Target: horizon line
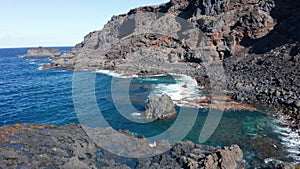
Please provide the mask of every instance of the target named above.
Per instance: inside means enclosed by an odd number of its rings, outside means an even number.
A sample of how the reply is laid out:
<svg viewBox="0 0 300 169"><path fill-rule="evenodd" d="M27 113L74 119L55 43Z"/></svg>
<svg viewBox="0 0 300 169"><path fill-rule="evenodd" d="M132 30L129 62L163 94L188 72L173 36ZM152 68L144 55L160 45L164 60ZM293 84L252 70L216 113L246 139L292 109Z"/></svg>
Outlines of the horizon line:
<svg viewBox="0 0 300 169"><path fill-rule="evenodd" d="M49 45L45 46L40 45L42 46L19 46L5 47L0 47L0 49L10 49L25 48L36 48L40 47L47 48L51 48L66 47L76 47L73 45L67 46L69 45L55 46L50 45L48 46Z"/></svg>

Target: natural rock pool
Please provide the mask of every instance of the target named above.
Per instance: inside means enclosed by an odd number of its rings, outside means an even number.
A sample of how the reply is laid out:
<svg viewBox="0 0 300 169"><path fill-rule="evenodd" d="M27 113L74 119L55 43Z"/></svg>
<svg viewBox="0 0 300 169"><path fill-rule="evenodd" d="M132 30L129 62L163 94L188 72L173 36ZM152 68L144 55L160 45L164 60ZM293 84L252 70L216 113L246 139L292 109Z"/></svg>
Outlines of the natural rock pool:
<svg viewBox="0 0 300 169"><path fill-rule="evenodd" d="M212 136L203 144L217 146L226 146L236 144L240 145L244 152L244 157L248 166L259 166L264 163L274 160L291 161L299 160L299 144L297 138L292 139L292 132L286 128L282 127L282 123L275 119L273 112L268 112L261 110L225 110L217 127ZM164 76L132 78L130 89L130 98L136 109L144 110L145 102L148 95L154 94L167 93L175 100L179 98L194 97L199 97L209 95L206 91L191 85L194 83L190 79L179 76L164 75ZM99 108L110 125L117 129L125 129L138 135L142 135L146 137L151 137L159 134L163 132L173 125L175 119L159 121L143 124L130 121L126 117L134 115L133 119L143 119L142 113L127 112L126 116L126 109L121 116L112 103L111 92L108 92L105 98L102 91L97 89L96 94L98 101ZM192 125L192 129L184 139L198 143L199 136L209 112L209 109L202 108L187 108L184 112L180 112L180 109L188 106L182 105L177 107L177 111L185 114L186 119L193 115L186 110L190 110L191 112L198 111L197 117L196 121L185 121L184 125ZM126 91L120 87L119 96L127 95ZM193 91L190 90L181 84L189 84ZM127 81L123 78L119 78L118 81ZM103 78L100 73L97 78ZM179 130L178 133L173 133L179 135L182 131ZM110 80L103 80L108 82Z"/></svg>

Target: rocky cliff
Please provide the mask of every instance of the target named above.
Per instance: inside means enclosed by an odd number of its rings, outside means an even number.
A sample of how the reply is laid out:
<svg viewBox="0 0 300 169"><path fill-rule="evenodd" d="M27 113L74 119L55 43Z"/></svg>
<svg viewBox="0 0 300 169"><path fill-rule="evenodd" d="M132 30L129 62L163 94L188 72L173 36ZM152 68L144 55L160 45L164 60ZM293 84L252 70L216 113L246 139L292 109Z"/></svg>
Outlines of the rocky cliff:
<svg viewBox="0 0 300 169"><path fill-rule="evenodd" d="M50 67L63 67L73 69L88 69L92 70L103 69L111 69L121 72L136 74L180 73L189 75L196 78L200 85L210 87L210 78L206 69L207 65L224 67L227 78L226 90L232 98L259 106L275 108L284 112L290 119L292 128L299 129L300 113L300 53L300 1L287 0L172 0L170 2L156 6L150 6L133 9L126 14L115 16L106 24L102 30L92 32L84 37L84 41L80 43L68 54L63 56L59 59L53 60Z"/></svg>

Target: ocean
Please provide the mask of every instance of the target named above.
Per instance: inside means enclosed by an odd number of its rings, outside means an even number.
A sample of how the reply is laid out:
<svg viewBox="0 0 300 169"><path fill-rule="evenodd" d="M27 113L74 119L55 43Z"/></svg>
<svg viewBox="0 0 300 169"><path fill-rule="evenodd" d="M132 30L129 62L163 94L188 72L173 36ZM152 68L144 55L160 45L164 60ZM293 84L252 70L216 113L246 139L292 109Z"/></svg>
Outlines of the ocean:
<svg viewBox="0 0 300 169"><path fill-rule="evenodd" d="M74 72L69 70L61 69L40 70L42 66L51 62L50 58L26 58L18 57L18 54L25 54L29 48L19 48L17 49L0 49L0 126L10 125L20 123L46 124L61 125L73 123L79 123L78 113L74 107L73 88ZM178 103L176 108L179 112L182 109L198 112L195 121L191 122L186 120L186 125L190 125L191 130L187 133L183 140L190 140L197 143L202 128L210 110L202 108L198 109L189 107L183 103L196 97L205 96L209 93L197 86L194 80L186 76L180 75L166 75L147 77L125 77L110 71L93 72L96 74L95 83L95 96L98 107L107 123L112 127L116 129L128 130L136 135L142 135L146 137L151 137L159 134L163 132L173 125L176 119L148 122L144 120L141 112L145 110L146 101L150 95L166 93L171 96L175 103ZM262 163L266 163L273 160L279 160L291 162L299 164L300 160L299 139L290 129L283 127L282 123L269 114L262 110L252 111L242 111L225 111L217 128L213 134L204 144L215 146L226 146L234 144L240 145L244 152L245 161L249 167L253 167L258 166ZM116 103L116 99L125 97L126 99L127 95L134 111L129 110L120 113L120 107L129 104L120 100ZM127 83L130 78L129 88L123 88L119 86L115 87L111 83L118 84ZM72 49L71 47L60 47L59 49L64 51ZM178 133L183 132L178 129ZM189 115L186 113L187 120Z"/></svg>

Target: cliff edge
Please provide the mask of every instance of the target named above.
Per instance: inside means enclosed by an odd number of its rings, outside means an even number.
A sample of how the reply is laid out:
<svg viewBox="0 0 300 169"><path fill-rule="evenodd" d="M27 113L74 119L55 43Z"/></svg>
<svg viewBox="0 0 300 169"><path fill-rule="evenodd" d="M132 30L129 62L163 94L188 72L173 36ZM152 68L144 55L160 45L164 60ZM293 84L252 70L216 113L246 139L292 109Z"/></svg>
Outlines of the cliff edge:
<svg viewBox="0 0 300 169"><path fill-rule="evenodd" d="M260 106L282 111L290 121L290 126L299 131L300 127L300 77L300 42L300 1L286 0L263 0L259 1L253 0L171 0L170 2L156 6L148 6L134 9L123 15L115 16L106 24L102 30L92 32L84 37L84 41L80 43L69 53L53 60L50 67L62 67L72 69L85 69L92 70L107 69L130 74L140 74L145 75L150 74L173 73L185 74L194 77L199 84L208 88L212 85L204 65L216 66L220 65L224 67L227 80L225 88L231 98Z"/></svg>

